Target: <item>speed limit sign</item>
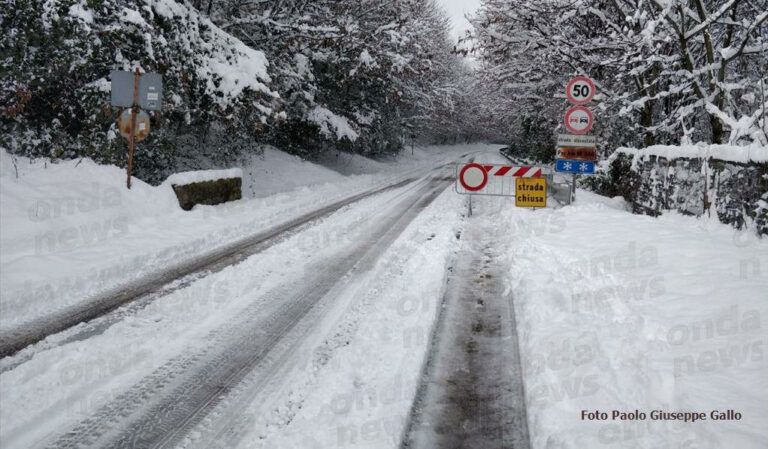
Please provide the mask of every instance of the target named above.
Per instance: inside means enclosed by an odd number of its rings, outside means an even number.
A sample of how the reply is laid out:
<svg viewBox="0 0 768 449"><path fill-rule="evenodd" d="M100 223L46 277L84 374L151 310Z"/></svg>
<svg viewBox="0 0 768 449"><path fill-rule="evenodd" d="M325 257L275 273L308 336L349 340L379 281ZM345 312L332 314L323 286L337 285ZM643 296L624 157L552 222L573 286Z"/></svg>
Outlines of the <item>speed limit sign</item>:
<svg viewBox="0 0 768 449"><path fill-rule="evenodd" d="M575 105L583 105L589 103L594 98L596 89L593 80L583 76L578 76L574 78L567 84L566 91L567 98L569 102Z"/></svg>

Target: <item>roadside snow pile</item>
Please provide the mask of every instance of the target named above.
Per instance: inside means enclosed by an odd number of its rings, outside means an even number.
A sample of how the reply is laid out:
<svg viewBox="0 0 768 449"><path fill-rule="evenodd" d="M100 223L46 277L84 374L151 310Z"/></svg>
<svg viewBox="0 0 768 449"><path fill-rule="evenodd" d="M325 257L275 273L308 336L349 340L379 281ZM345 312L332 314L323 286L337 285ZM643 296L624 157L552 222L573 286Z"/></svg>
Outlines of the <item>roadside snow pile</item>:
<svg viewBox="0 0 768 449"><path fill-rule="evenodd" d="M88 159L53 162L43 159L32 160L20 157L14 158L3 150L0 154L0 187L2 200L0 207L3 232L0 236L3 261L16 257L25 258L40 254L64 252L82 245L92 244L127 233L130 222L169 213L179 208L172 190L151 186L133 177L131 191L125 188L125 171L115 166L99 165ZM44 269L30 269L45 277Z"/></svg>
<svg viewBox="0 0 768 449"><path fill-rule="evenodd" d="M422 160L407 158L401 163L382 164L369 161L370 166L389 167L381 172L357 176L347 176L276 150L266 150L263 159L256 156L242 165L244 200L213 206L198 205L188 212L183 211L168 182L155 187L133 178L131 191L125 188L125 171L115 166L99 165L88 159L52 162L45 159L33 160L0 152L0 249L0 325L6 329L56 312L106 290L213 250L228 243L270 228L347 197L384 186L432 166L426 157ZM452 160L460 150L449 148L432 148L434 160Z"/></svg>
<svg viewBox="0 0 768 449"><path fill-rule="evenodd" d="M295 189L299 187L343 182L345 177L338 172L320 165L306 161L297 156L289 154L268 146L264 148L262 153L257 155L250 155L242 162L243 168L243 194L247 197L263 197Z"/></svg>
<svg viewBox="0 0 768 449"><path fill-rule="evenodd" d="M684 447L757 449L768 447L768 429L763 425L768 409L768 367L764 353L768 342L764 321L768 313L768 243L747 232L734 230L711 219L696 219L673 213L657 218L627 214L620 203L579 190L576 203L570 207L532 211L508 208L498 220L513 229L506 251L512 267L507 284L514 297L526 387L526 401L533 448L651 449ZM705 412L708 420L695 423L651 420L653 410ZM612 410L646 413L646 420L611 419ZM740 412L741 420L713 420L713 410ZM593 412L608 412L608 420L582 419L582 411Z"/></svg>

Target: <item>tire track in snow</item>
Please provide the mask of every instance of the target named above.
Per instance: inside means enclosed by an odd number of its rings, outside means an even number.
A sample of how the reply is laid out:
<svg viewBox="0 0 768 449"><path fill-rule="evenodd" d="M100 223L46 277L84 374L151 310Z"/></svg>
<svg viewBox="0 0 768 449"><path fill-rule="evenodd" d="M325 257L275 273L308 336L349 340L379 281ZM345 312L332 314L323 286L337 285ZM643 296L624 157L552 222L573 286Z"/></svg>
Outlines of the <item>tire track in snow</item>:
<svg viewBox="0 0 768 449"><path fill-rule="evenodd" d="M168 362L126 392L47 446L51 448L168 448L177 445L195 425L251 372L258 369L261 385L266 384L279 365L290 357L291 349L322 315L323 308L335 299L329 294L337 285L349 281L357 271L369 269L383 252L394 242L418 213L429 205L450 184L446 178L432 178L393 206L390 214L379 215L372 238L346 250L326 264L327 270L311 274L309 279L301 285L283 285L267 294L273 298L266 305L262 302L254 303L226 325L211 333L206 340L210 343L198 352L181 356ZM297 339L286 344L284 338L289 332Z"/></svg>
<svg viewBox="0 0 768 449"><path fill-rule="evenodd" d="M441 448L504 449L530 449L522 375L514 312L511 299L503 290L503 268L496 265L493 233L469 221L465 227L462 246L448 275L442 309L431 338L431 350L422 372L422 381L417 393L401 443L401 449Z"/></svg>
<svg viewBox="0 0 768 449"><path fill-rule="evenodd" d="M101 319L98 323L91 323L54 345L58 346L71 341L81 340L100 333L125 316L120 314L107 315L130 303L135 303L136 308L141 308L156 299L188 285L195 280L217 272L262 251L279 242L293 231L299 230L304 226L329 215L346 206L371 196L402 187L414 182L417 178L409 178L387 186L353 196L303 215L273 228L230 244L197 258L188 260L164 270L156 272L110 290L98 297L65 309L53 316L44 317L7 330L0 333L0 358L8 357L50 336L67 330L79 324ZM2 366L2 371L10 370L35 354L31 352L26 356Z"/></svg>

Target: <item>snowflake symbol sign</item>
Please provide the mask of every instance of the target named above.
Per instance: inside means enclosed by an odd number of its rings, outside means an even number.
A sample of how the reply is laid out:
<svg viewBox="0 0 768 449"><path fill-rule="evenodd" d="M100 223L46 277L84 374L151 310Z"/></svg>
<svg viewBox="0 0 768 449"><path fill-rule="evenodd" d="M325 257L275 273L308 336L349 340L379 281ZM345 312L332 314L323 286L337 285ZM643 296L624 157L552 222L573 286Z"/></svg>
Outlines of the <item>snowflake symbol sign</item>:
<svg viewBox="0 0 768 449"><path fill-rule="evenodd" d="M572 168L572 163L568 162L565 162L564 165L565 170L571 170Z"/></svg>
<svg viewBox="0 0 768 449"><path fill-rule="evenodd" d="M588 167L589 166L585 163L581 163L579 166L579 170L582 172L583 172L587 171Z"/></svg>

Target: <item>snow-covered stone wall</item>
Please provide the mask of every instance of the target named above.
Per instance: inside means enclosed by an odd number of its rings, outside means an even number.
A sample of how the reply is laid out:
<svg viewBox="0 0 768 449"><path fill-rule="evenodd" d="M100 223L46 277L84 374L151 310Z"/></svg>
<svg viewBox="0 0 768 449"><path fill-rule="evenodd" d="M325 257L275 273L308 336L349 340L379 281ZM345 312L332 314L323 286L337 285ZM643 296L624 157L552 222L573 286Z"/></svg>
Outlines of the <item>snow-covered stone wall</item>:
<svg viewBox="0 0 768 449"><path fill-rule="evenodd" d="M658 215L669 209L696 216L715 213L720 221L740 229L745 228L753 229L759 234L768 236L768 147L762 146L738 147L723 145L699 145L682 146L654 146L643 149L620 148L606 161L602 163L599 176L585 181L586 185L601 193L613 196L622 195L632 206L635 213Z"/></svg>

